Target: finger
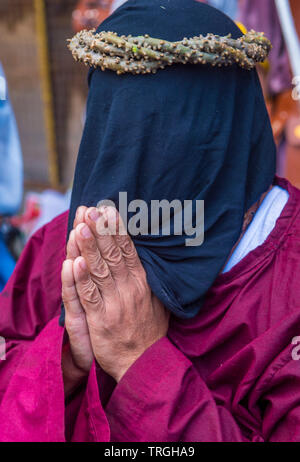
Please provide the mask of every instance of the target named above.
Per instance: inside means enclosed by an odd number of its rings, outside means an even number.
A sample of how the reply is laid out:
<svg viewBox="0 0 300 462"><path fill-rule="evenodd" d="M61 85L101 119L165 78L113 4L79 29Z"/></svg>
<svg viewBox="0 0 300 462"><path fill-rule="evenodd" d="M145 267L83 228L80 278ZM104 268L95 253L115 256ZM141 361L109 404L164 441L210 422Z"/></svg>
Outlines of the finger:
<svg viewBox="0 0 300 462"><path fill-rule="evenodd" d="M76 241L80 250L81 254L84 258L86 263L92 279L96 284L99 289L103 295L109 295L110 292L115 290L115 284L107 264L101 256L94 236L89 228L86 224L81 224L77 226L75 231Z"/></svg>
<svg viewBox="0 0 300 462"><path fill-rule="evenodd" d="M66 260L63 264L62 273L61 275L62 279L62 297L64 304L66 312L66 318L69 317L77 316L83 313L83 310L77 293L76 288L73 272L73 260Z"/></svg>
<svg viewBox="0 0 300 462"><path fill-rule="evenodd" d="M100 294L98 289L96 285L92 279L90 274L86 263L84 257L78 257L73 264L73 271L76 288L81 304L87 315L94 315L104 311L104 305Z"/></svg>
<svg viewBox="0 0 300 462"><path fill-rule="evenodd" d="M115 215L116 227L117 233L116 231L115 240L122 253L124 259L129 271L135 275L138 274L144 273L144 269L136 250L135 246L132 240L127 231L119 212L111 207L107 207L108 209L112 209L108 212Z"/></svg>
<svg viewBox="0 0 300 462"><path fill-rule="evenodd" d="M72 230L69 236L69 239L67 245L67 259L75 260L76 258L80 256L80 251L78 245L76 241L75 230Z"/></svg>
<svg viewBox="0 0 300 462"><path fill-rule="evenodd" d="M85 220L86 222L96 238L96 243L101 256L105 261L115 281L126 281L129 274L128 269L123 258L122 253L115 240L113 234L116 234L115 221L115 214L110 212L108 208L100 211L95 208L90 208L86 210Z"/></svg>
<svg viewBox="0 0 300 462"><path fill-rule="evenodd" d="M87 209L87 207L85 206L81 206L77 208L76 214L73 225L73 228L76 228L77 225L84 222L85 213Z"/></svg>

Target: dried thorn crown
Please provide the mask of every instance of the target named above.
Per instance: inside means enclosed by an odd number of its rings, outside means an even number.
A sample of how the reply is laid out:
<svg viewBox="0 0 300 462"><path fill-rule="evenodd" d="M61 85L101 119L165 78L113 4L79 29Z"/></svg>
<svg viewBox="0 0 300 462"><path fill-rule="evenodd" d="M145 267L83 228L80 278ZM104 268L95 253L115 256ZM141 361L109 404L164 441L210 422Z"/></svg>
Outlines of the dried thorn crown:
<svg viewBox="0 0 300 462"><path fill-rule="evenodd" d="M214 34L202 35L191 38L185 38L181 41L174 42L153 38L148 35L134 37L122 35L112 32L105 32L95 33L95 30L83 30L70 39L68 46L72 53L74 59L92 67L99 67L103 70L109 69L120 74L128 73L139 74L156 73L157 71L173 64L208 64L212 66L230 66L236 64L245 69L250 70L254 68L257 63L265 61L272 47L271 43L262 33L258 33L252 30L238 39L233 39L230 34L223 37Z"/></svg>

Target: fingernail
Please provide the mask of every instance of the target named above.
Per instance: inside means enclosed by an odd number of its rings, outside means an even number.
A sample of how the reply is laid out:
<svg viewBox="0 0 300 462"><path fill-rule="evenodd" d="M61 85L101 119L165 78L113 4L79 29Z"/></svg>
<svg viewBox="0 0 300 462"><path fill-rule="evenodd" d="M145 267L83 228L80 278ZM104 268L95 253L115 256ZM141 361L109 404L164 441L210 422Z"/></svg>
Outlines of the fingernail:
<svg viewBox="0 0 300 462"><path fill-rule="evenodd" d="M87 268L87 266L85 260L82 258L79 263L79 265L81 268L81 269L85 271Z"/></svg>
<svg viewBox="0 0 300 462"><path fill-rule="evenodd" d="M81 230L81 235L85 238L90 238L92 235L90 230L88 226L84 226Z"/></svg>
<svg viewBox="0 0 300 462"><path fill-rule="evenodd" d="M77 209L76 213L76 217L77 217L81 216L82 212L82 206L79 206Z"/></svg>
<svg viewBox="0 0 300 462"><path fill-rule="evenodd" d="M100 214L104 214L106 210L106 206L101 206L99 209Z"/></svg>
<svg viewBox="0 0 300 462"><path fill-rule="evenodd" d="M108 234L107 231L108 226L107 225L107 219L106 217L102 215L100 219L97 221L96 228L97 232L99 236L103 236Z"/></svg>
<svg viewBox="0 0 300 462"><path fill-rule="evenodd" d="M90 217L92 221L96 222L100 216L100 214L98 210L94 209L89 213L89 217Z"/></svg>

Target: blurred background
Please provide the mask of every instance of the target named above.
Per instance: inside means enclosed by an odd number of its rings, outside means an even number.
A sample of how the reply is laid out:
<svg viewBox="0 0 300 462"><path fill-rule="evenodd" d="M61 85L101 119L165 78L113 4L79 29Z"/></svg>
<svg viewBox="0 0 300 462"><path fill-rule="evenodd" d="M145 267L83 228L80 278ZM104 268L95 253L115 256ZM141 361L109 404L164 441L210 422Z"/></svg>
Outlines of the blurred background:
<svg viewBox="0 0 300 462"><path fill-rule="evenodd" d="M115 9L126 0L0 0L0 253L0 290L10 274L27 239L37 228L68 208L75 164L84 123L87 92L87 68L75 63L66 46L66 40L79 30L96 27ZM222 10L238 23L243 32L252 28L258 31L264 31L273 43L273 49L268 61L258 67L278 149L278 174L287 178L294 184L300 186L300 0L204 0L209 4Z"/></svg>

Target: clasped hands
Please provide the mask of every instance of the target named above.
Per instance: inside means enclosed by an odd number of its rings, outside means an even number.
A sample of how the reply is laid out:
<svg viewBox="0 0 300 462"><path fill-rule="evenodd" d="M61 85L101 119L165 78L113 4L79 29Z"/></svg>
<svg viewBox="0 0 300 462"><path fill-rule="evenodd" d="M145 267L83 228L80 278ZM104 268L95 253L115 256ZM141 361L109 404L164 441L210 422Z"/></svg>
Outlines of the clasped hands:
<svg viewBox="0 0 300 462"><path fill-rule="evenodd" d="M168 333L169 315L159 300L151 291L148 285L145 272L132 241L126 232L122 221L118 213L113 207L89 208L83 206L78 208L73 229L70 234L67 246L67 256L62 268L62 296L65 307L65 325L69 340L68 347L68 359L63 360L63 373L71 375L66 380L76 381L87 375L95 358L100 367L118 382L135 361L152 345Z"/></svg>

